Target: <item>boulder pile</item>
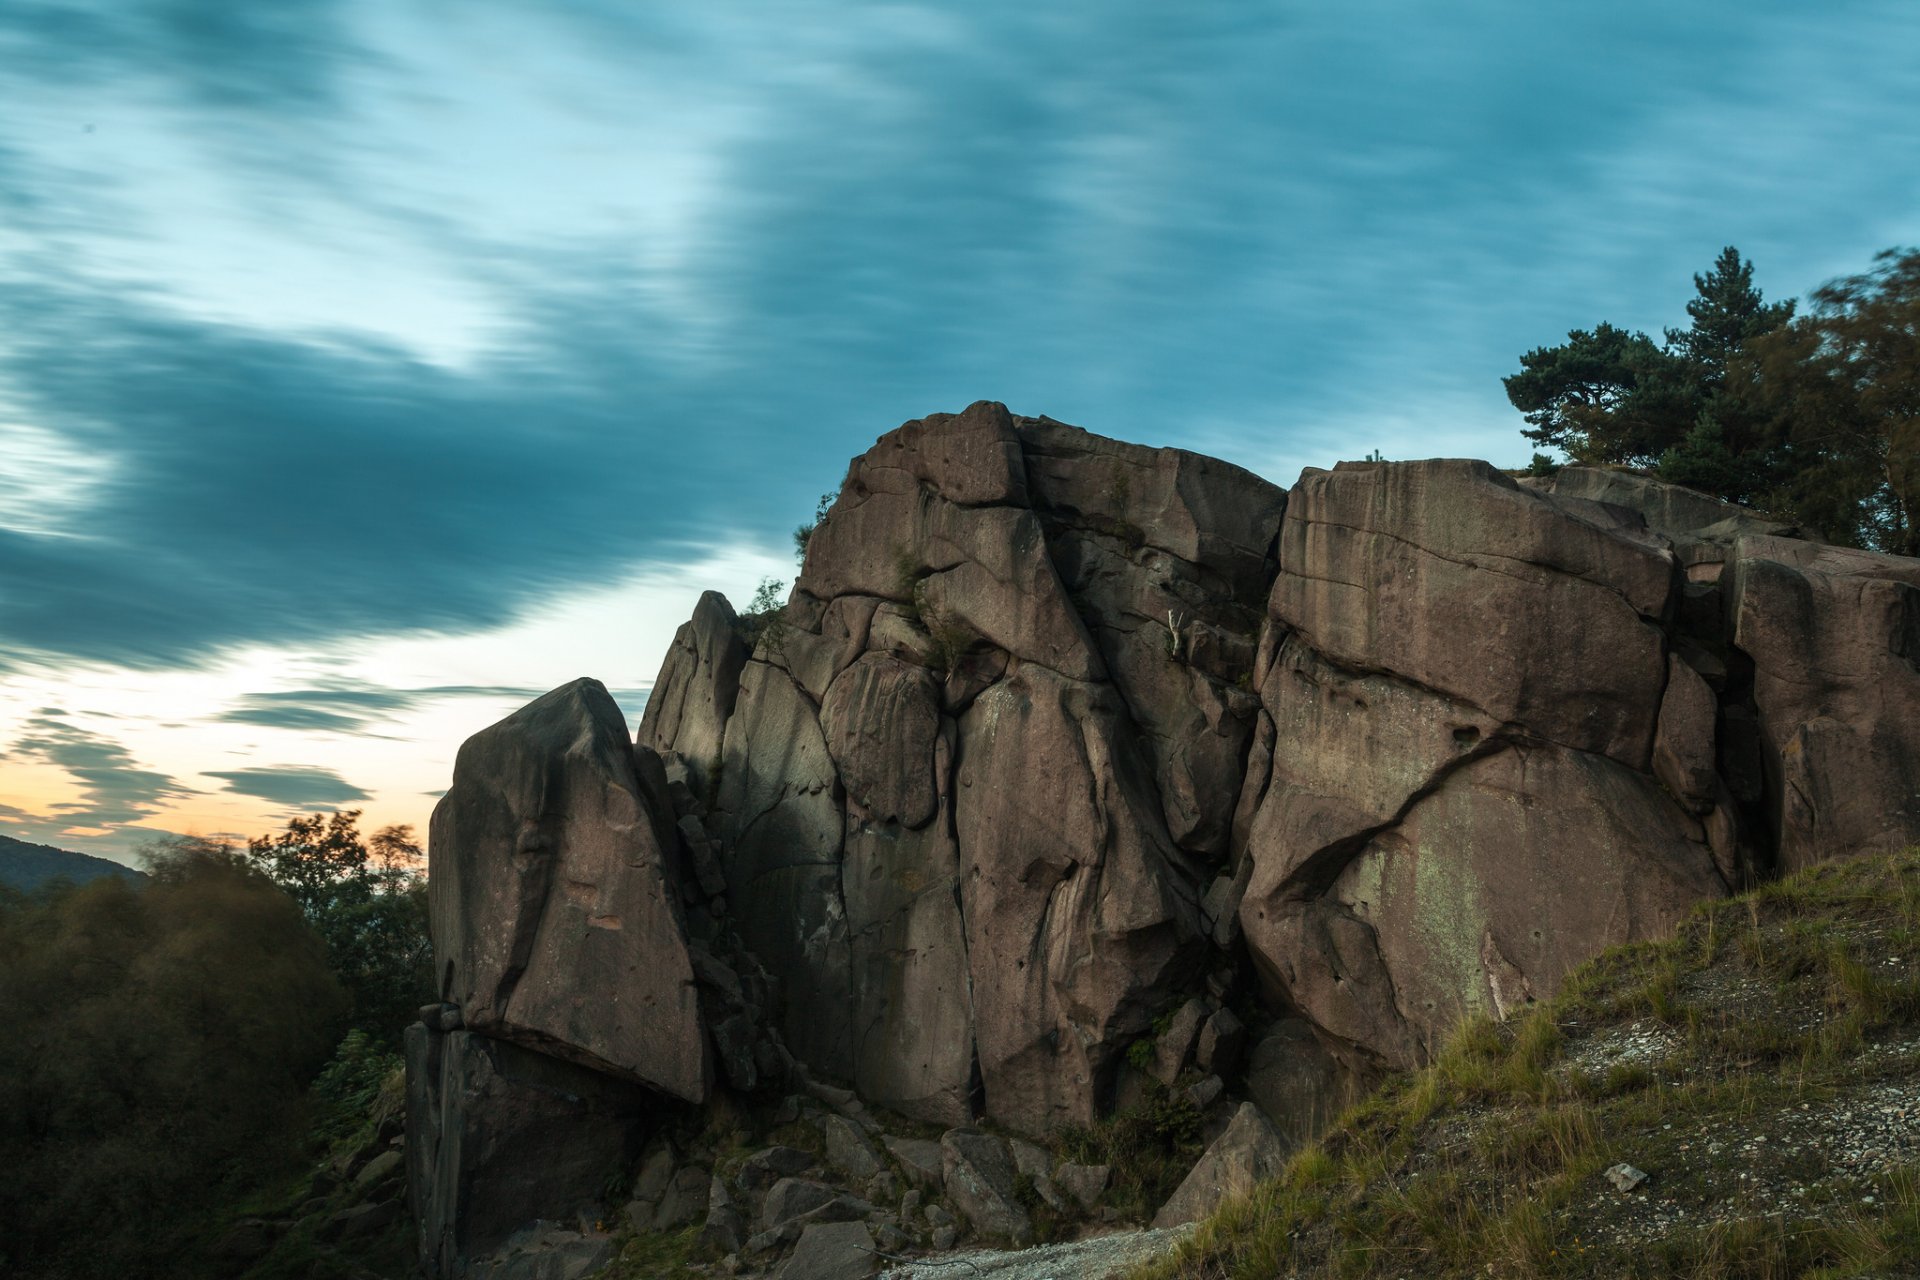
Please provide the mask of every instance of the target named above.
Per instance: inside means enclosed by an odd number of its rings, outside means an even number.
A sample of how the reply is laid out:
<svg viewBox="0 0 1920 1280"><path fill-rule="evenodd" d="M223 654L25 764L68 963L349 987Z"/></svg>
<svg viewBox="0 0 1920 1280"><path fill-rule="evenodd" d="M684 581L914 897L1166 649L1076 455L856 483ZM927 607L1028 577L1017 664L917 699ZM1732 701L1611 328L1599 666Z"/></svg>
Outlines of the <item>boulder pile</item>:
<svg viewBox="0 0 1920 1280"><path fill-rule="evenodd" d="M918 1249L942 1243L903 1201L936 1185L951 1227L1021 1241L1033 1204L1097 1205L1038 1143L1177 1096L1218 1140L1161 1217L1177 1219L1310 1135L1384 1072L1422 1063L1457 1022L1548 996L1569 968L1608 945L1665 933L1693 903L1810 860L1901 848L1920 836L1920 561L1826 546L1747 511L1631 473L1569 467L1550 477L1512 477L1477 461L1369 462L1308 471L1289 492L1218 459L1121 443L985 402L901 426L853 463L783 610L745 619L710 592L674 640L634 743L603 687L577 680L469 740L432 825L430 894L442 1004L412 1030L409 1162L424 1259L438 1276L471 1272L532 1220L573 1221L618 1168L658 1182L645 1230L697 1210L715 1248L767 1267L785 1250ZM840 1100L817 1128L836 1183L766 1146L764 1186L659 1155L663 1135L736 1103L770 1117L794 1097Z"/></svg>

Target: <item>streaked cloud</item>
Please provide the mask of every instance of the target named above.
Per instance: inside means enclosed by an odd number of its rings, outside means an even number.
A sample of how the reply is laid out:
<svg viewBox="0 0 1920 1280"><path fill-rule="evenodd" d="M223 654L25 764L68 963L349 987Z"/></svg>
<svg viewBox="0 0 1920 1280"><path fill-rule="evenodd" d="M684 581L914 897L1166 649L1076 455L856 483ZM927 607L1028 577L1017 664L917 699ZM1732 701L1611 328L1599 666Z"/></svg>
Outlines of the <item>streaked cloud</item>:
<svg viewBox="0 0 1920 1280"><path fill-rule="evenodd" d="M335 807L369 799L370 793L350 783L329 770L295 766L253 766L237 770L205 772L202 776L224 781L228 790L291 807L307 806Z"/></svg>
<svg viewBox="0 0 1920 1280"><path fill-rule="evenodd" d="M44 763L65 771L82 789L79 800L57 802L48 809L62 828L104 828L128 825L156 811L166 801L192 792L167 774L145 767L113 738L69 721L61 711L47 709L25 721L24 730L0 756L0 765L9 760Z"/></svg>

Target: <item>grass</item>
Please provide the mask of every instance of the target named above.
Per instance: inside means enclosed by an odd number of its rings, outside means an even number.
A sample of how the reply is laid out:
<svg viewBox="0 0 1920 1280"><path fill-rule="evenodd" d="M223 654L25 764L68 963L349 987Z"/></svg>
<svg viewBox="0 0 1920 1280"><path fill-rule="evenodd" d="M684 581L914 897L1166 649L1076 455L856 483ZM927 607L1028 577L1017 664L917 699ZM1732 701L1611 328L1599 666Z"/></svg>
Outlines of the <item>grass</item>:
<svg viewBox="0 0 1920 1280"><path fill-rule="evenodd" d="M1833 1277L1920 1273L1920 1171L1914 1147L1857 1168L1834 1156L1835 1146L1875 1146L1874 1132L1835 1131L1833 1117L1920 1079L1920 849L1896 856L1820 865L1742 897L1700 906L1670 939L1611 950L1568 977L1558 997L1499 1022L1483 1018L1462 1025L1426 1069L1391 1081L1248 1197L1221 1207L1174 1256L1140 1272L1141 1280L1222 1280L1274 1276ZM1622 1160L1649 1172L1650 1182L1629 1196L1613 1190L1603 1172Z"/></svg>

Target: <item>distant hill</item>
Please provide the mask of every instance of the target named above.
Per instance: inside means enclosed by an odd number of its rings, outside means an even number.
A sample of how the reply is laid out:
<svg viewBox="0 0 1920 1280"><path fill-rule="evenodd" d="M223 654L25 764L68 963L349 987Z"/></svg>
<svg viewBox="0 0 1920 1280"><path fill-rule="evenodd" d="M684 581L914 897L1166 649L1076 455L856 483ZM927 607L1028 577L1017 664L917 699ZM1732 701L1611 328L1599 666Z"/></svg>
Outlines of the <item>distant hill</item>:
<svg viewBox="0 0 1920 1280"><path fill-rule="evenodd" d="M0 836L0 883L19 890L30 892L53 880L63 878L78 884L106 875L116 875L145 879L143 873L111 860Z"/></svg>

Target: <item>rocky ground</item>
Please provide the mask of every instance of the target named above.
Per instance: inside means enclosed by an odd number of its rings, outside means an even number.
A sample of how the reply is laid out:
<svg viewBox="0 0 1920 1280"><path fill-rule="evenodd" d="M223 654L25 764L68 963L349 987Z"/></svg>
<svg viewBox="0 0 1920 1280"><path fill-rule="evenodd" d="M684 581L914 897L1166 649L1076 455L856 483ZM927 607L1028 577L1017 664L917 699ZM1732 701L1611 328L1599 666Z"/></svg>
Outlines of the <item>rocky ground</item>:
<svg viewBox="0 0 1920 1280"><path fill-rule="evenodd" d="M1563 996L1505 1021L1470 1024L1434 1067L1392 1085L1255 1195L1203 1224L1192 1243L1154 1272L1163 1279L1252 1275L1777 1276L1920 1276L1920 849L1900 856L1822 865L1745 897L1701 908L1671 941L1615 951L1572 975Z"/></svg>

